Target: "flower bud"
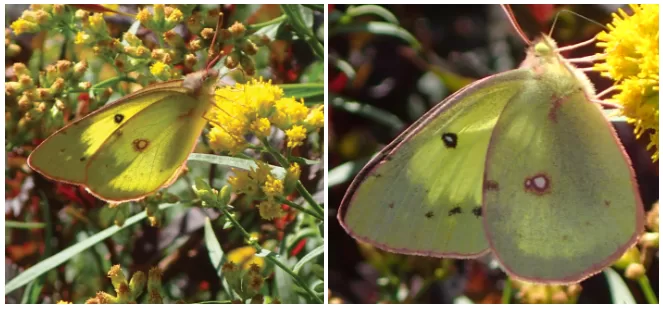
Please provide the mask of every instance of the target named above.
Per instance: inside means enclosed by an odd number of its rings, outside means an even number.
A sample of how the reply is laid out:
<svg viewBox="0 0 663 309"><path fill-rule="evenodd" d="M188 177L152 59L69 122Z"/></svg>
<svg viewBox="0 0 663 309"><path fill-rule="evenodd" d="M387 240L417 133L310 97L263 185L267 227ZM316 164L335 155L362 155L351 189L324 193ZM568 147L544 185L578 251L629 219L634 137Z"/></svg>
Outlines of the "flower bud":
<svg viewBox="0 0 663 309"><path fill-rule="evenodd" d="M147 280L145 273L141 271L137 271L132 277L129 284L129 287L131 291L131 296L134 300L138 298L138 297L143 291L145 287Z"/></svg>
<svg viewBox="0 0 663 309"><path fill-rule="evenodd" d="M639 263L631 263L631 264L627 266L624 274L626 278L632 279L633 280L637 280L641 277L645 275L646 271L643 265Z"/></svg>

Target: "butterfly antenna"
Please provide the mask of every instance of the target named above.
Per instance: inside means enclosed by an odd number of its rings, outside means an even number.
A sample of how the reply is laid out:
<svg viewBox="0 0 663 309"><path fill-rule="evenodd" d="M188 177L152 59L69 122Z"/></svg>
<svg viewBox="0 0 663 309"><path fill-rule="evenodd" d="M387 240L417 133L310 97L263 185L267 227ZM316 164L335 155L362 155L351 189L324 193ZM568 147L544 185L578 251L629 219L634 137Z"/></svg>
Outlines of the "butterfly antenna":
<svg viewBox="0 0 663 309"><path fill-rule="evenodd" d="M558 12L557 12L552 26L550 31L549 36L551 36L555 25L557 21L562 13L569 13L587 21L597 25L604 30L608 30L608 28L596 21L586 17L582 15L566 9L562 9ZM589 39L589 40L572 45L567 46L557 49L558 52L561 52L575 49L584 46L589 45L595 43L596 37Z"/></svg>
<svg viewBox="0 0 663 309"><path fill-rule="evenodd" d="M516 31L519 35L525 42L528 46L533 44L531 42L525 33L517 22L515 16L511 7L507 4L502 4L501 6L507 15L508 18L510 22Z"/></svg>

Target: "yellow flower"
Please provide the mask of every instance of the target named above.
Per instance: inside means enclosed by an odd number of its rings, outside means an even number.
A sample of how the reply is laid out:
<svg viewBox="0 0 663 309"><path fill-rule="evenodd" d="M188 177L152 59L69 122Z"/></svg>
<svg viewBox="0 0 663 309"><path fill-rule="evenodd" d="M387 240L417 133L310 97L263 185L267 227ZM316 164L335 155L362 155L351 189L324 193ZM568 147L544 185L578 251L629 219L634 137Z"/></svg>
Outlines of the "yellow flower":
<svg viewBox="0 0 663 309"><path fill-rule="evenodd" d="M292 163L288 169L284 180L284 191L287 195L288 194L295 188L298 180L299 180L301 173L301 169L298 163Z"/></svg>
<svg viewBox="0 0 663 309"><path fill-rule="evenodd" d="M210 141L210 146L217 152L222 152L226 151L232 154L237 154L241 152L245 149L247 145L243 137L239 138L235 137L219 127L213 127L208 134L208 137Z"/></svg>
<svg viewBox="0 0 663 309"><path fill-rule="evenodd" d="M31 33L39 31L39 25L33 22L28 21L24 19L18 19L11 24L12 29L16 35L19 35L23 33Z"/></svg>
<svg viewBox="0 0 663 309"><path fill-rule="evenodd" d="M156 61L151 67L150 65L150 70L151 74L161 80L167 80L172 76L171 67L166 64L160 61Z"/></svg>
<svg viewBox="0 0 663 309"><path fill-rule="evenodd" d="M320 128L324 127L324 114L323 109L324 107L325 106L321 105L317 107L313 109L312 109L305 120L305 122L311 129Z"/></svg>
<svg viewBox="0 0 663 309"><path fill-rule="evenodd" d="M250 126L250 130L259 137L266 137L268 136L270 132L271 124L267 118L258 118L252 122Z"/></svg>
<svg viewBox="0 0 663 309"><path fill-rule="evenodd" d="M266 162L258 160L254 161L256 162L257 168L250 168L253 173L255 179L261 184L267 181L269 176L271 176L271 167Z"/></svg>
<svg viewBox="0 0 663 309"><path fill-rule="evenodd" d="M242 269L246 270L250 269L252 264L256 264L260 269L264 268L264 258L256 256L257 250L252 246L243 246L229 251L227 255L228 263L233 263L228 266L223 265L231 271L235 269L232 268L237 268L241 265Z"/></svg>
<svg viewBox="0 0 663 309"><path fill-rule="evenodd" d="M253 167L248 171L237 169L233 169L235 176L229 177L228 182L231 184L232 188L235 192L247 194L252 197L259 197L261 187L272 177L271 172L271 167L266 163L259 160L255 160L257 167ZM275 185L271 184L269 188L275 188Z"/></svg>
<svg viewBox="0 0 663 309"><path fill-rule="evenodd" d="M303 121L307 116L309 111L303 102L299 102L292 98L284 98L276 101L276 112L274 117L273 122L279 129L285 130Z"/></svg>
<svg viewBox="0 0 663 309"><path fill-rule="evenodd" d="M165 19L169 22L174 23L178 23L182 21L183 19L183 13L178 9L173 9L169 16Z"/></svg>
<svg viewBox="0 0 663 309"><path fill-rule="evenodd" d="M96 33L101 34L105 34L108 30L102 13L96 13L88 17L89 27Z"/></svg>
<svg viewBox="0 0 663 309"><path fill-rule="evenodd" d="M64 301L65 300L61 300L56 303L58 304L72 304L72 302Z"/></svg>
<svg viewBox="0 0 663 309"><path fill-rule="evenodd" d="M74 42L76 44L84 44L92 42L90 35L83 31L80 31L76 34Z"/></svg>
<svg viewBox="0 0 663 309"><path fill-rule="evenodd" d="M225 144L217 143L216 151L231 151L228 145L242 145L246 142L245 135L252 133L260 137L268 136L271 123L269 118L274 102L282 96L283 90L277 86L271 85L271 82L265 82L261 79L251 81L246 84L237 84L232 87L224 87L216 89L214 100L215 108L210 113L209 119L214 129L210 133L210 140L215 139L221 141L230 142ZM211 134L220 135L215 137Z"/></svg>
<svg viewBox="0 0 663 309"><path fill-rule="evenodd" d="M263 191L268 198L273 198L276 196L282 195L283 193L284 186L283 185L283 181L272 176L273 175L268 175L265 183L262 188Z"/></svg>
<svg viewBox="0 0 663 309"><path fill-rule="evenodd" d="M138 13L136 15L136 20L140 21L141 23L141 24L145 25L150 19L151 18L151 14L147 8L142 8L144 9L140 9Z"/></svg>
<svg viewBox="0 0 663 309"><path fill-rule="evenodd" d="M294 148L303 144L303 142L302 142L306 137L306 130L303 126L299 125L295 125L290 129L285 131L287 138L288 136L288 140L287 147L290 148Z"/></svg>
<svg viewBox="0 0 663 309"><path fill-rule="evenodd" d="M266 220L271 220L275 218L279 218L285 214L281 207L281 204L271 200L265 200L258 205L259 212L261 217Z"/></svg>
<svg viewBox="0 0 663 309"><path fill-rule="evenodd" d="M597 46L604 49L604 54L598 56L604 61L595 64L594 69L601 72L601 75L608 77L616 81L616 89L621 90L611 98L623 106L622 114L627 117L629 123L635 124L634 132L638 138L646 131L650 132L650 143L647 149L654 148L655 152L652 156L653 161L658 161L658 120L659 108L658 104L659 78L659 50L658 46L659 34L659 10L658 5L630 5L634 13L630 16L620 9L619 14L613 14L613 20L612 24L607 25L609 30L599 33Z"/></svg>

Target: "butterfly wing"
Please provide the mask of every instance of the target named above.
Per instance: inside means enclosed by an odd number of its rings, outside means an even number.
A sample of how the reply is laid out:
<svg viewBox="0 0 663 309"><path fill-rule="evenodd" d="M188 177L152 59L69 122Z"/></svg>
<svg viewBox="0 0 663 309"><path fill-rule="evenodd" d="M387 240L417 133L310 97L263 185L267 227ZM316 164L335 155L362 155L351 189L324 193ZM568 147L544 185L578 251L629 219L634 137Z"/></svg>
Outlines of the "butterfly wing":
<svg viewBox="0 0 663 309"><path fill-rule="evenodd" d="M132 154L132 148L110 146L133 136L135 130L154 135L152 149L163 135L157 136L156 131L173 131L166 129L174 125L170 122L155 123L151 117L161 120L167 120L156 113L168 115L179 124L188 123L195 129L202 128L205 122L202 118L193 120L190 116L208 108L207 102L201 103L193 98L194 91L191 87L200 85L197 81L204 77L200 72L191 78L156 84L135 92L64 127L45 140L33 151L28 159L29 166L49 178L54 180L86 186L100 198L109 201L121 201L139 198L156 189L139 194L139 185L132 189L113 191L119 188L130 187L139 178L127 176L126 171L121 170L121 158L136 158ZM184 144L187 152L193 148L188 143L195 143L195 139L189 138L191 132L188 128L174 134L175 138L186 136L185 143L167 144L174 149L168 149L162 145L162 151L175 152L179 161ZM182 164L183 160L169 169L171 177ZM165 161L154 162L163 164L176 163L173 158L166 158ZM144 188L151 187L160 182L152 178ZM116 179L124 184L111 183L103 184L108 179ZM116 161L109 161L108 156L114 157ZM101 169L97 170L98 164L102 164ZM96 163L90 162L101 159Z"/></svg>
<svg viewBox="0 0 663 309"><path fill-rule="evenodd" d="M45 140L32 152L27 161L30 167L51 179L74 184L83 184L85 180L86 167L88 159L98 150L106 139L120 126L146 107L174 93L181 93L181 81L165 83L163 87L164 91L172 91L170 92L156 93L149 87L138 91L96 111L64 127Z"/></svg>
<svg viewBox="0 0 663 309"><path fill-rule="evenodd" d="M170 184L192 150L206 122L204 115L210 104L202 102L189 95L173 92L143 109L132 117L131 121L121 124L88 161L86 185L92 193L106 200L115 201L124 201L140 198Z"/></svg>
<svg viewBox="0 0 663 309"><path fill-rule="evenodd" d="M478 81L458 92L431 110L374 157L355 178L344 198L339 209L338 219L347 232L355 238L392 252L433 256L464 257L478 256L486 252L488 247L481 227L481 198L484 161L490 135L500 113L509 99L517 93L524 80L531 77L527 70L514 70Z"/></svg>
<svg viewBox="0 0 663 309"><path fill-rule="evenodd" d="M536 70L545 74L527 82L523 88L505 108L494 129L488 149L485 171L485 185L483 210L486 235L493 251L506 271L517 278L547 283L568 283L580 281L608 266L632 246L643 229L643 208L630 162L612 127L596 105L590 102L587 93L575 86L580 85L564 66ZM557 72L560 76L548 76L552 71Z"/></svg>

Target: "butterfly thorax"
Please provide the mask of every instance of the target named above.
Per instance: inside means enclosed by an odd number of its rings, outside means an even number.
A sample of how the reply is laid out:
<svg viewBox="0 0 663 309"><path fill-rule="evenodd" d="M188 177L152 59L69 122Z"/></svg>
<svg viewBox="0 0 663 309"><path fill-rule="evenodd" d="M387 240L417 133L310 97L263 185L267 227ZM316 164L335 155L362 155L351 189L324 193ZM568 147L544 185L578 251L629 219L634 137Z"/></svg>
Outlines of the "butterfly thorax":
<svg viewBox="0 0 663 309"><path fill-rule="evenodd" d="M588 98L595 98L595 90L592 84L586 75L567 60L557 51L558 48L556 42L544 34L539 40L535 41L533 45L529 48L526 60L522 63L521 68L532 69L538 81L542 81L549 85L559 96L567 96L579 91L584 92Z"/></svg>

